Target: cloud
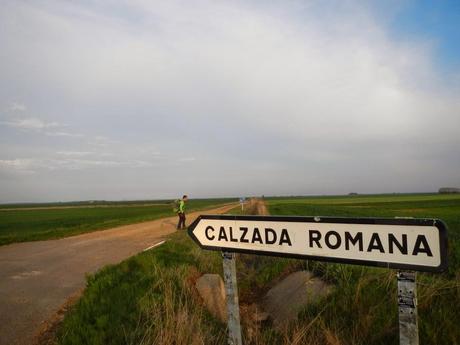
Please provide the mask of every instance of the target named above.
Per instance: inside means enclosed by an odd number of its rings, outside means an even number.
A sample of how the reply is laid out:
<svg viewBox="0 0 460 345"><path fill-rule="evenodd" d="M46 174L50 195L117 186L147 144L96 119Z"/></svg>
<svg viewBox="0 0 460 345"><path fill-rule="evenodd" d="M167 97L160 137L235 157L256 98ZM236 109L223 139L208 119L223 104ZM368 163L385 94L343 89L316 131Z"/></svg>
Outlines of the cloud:
<svg viewBox="0 0 460 345"><path fill-rule="evenodd" d="M0 122L2 124L14 128L24 130L39 131L50 128L55 128L61 126L56 122L46 122L40 119L36 118L24 118L22 119L17 119L5 121Z"/></svg>
<svg viewBox="0 0 460 345"><path fill-rule="evenodd" d="M80 138L85 136L84 134L78 133L73 133L67 132L58 131L54 132L46 132L45 134L49 136L61 137L65 137Z"/></svg>
<svg viewBox="0 0 460 345"><path fill-rule="evenodd" d="M125 166L129 164L129 162L118 161L106 160L99 160L77 159L64 159L62 160L55 160L51 161L51 169L66 169L77 170L94 167L118 167Z"/></svg>
<svg viewBox="0 0 460 345"><path fill-rule="evenodd" d="M93 159L71 158L64 158L60 159L46 158L39 159L35 158L26 158L22 159L0 160L0 168L11 170L33 172L44 171L69 170L81 170L99 168L121 167L126 168L144 168L153 166L152 162L140 160L103 160ZM84 156L87 154L85 153L72 152L70 155L68 151L64 156Z"/></svg>
<svg viewBox="0 0 460 345"><path fill-rule="evenodd" d="M82 151L60 151L56 152L58 155L69 156L86 156L94 154L94 152Z"/></svg>
<svg viewBox="0 0 460 345"><path fill-rule="evenodd" d="M24 131L31 131L36 132L43 133L48 136L59 137L81 138L85 136L84 134L71 132L62 131L61 129L68 126L60 124L57 122L50 122L34 117L29 117L31 118L13 119L4 121L0 121L0 125L3 125L12 128L18 129Z"/></svg>
<svg viewBox="0 0 460 345"><path fill-rule="evenodd" d="M22 112L26 111L27 107L23 104L22 103L18 103L14 102L9 109L10 111L15 112Z"/></svg>
<svg viewBox="0 0 460 345"><path fill-rule="evenodd" d="M0 38L3 42L0 85L9 92L4 104L29 94L28 106L49 119L22 123L17 118L5 120L7 127L47 134L48 151L56 152L56 145L70 152L96 152L92 155L60 155L64 158L89 158L85 160L46 161L61 170L63 182L70 167L96 170L106 167L155 167L143 176L138 170L118 175L114 168L113 196L125 197L118 188L120 180L151 186L156 193L165 193L170 180L184 182L171 188L184 189L193 185L202 196L218 193L334 193L352 190L374 192L435 190L437 185L458 184L460 135L459 71L442 72L434 63L432 41L423 37L417 40L403 41L388 32L387 19L372 11L371 4L354 1L340 2L297 1L243 2L239 1L157 2L136 0L112 3L26 2L8 1L0 15L3 28ZM8 157L38 157L31 153L46 144L10 132L11 143L2 149ZM191 162L200 157L200 164L190 164L186 180L173 167L179 162ZM108 181L103 172L87 176L85 182L94 184L94 194L100 189L97 178ZM64 195L56 185L54 195ZM103 153L111 155L104 161ZM70 124L59 128L58 123ZM84 140L67 140L73 137Z"/></svg>
<svg viewBox="0 0 460 345"><path fill-rule="evenodd" d="M107 137L103 136L93 136L88 142L88 144L95 146L104 147L119 143L119 141L111 139Z"/></svg>
<svg viewBox="0 0 460 345"><path fill-rule="evenodd" d="M13 103L9 109L8 113L6 120L0 121L0 125L5 126L23 131L30 131L43 133L49 136L64 137L83 137L83 134L66 132L60 129L67 127L67 125L63 125L55 121L49 121L36 117L23 117L17 118L18 114L24 112L28 109L24 104L18 103Z"/></svg>
<svg viewBox="0 0 460 345"><path fill-rule="evenodd" d="M0 166L5 167L9 167L19 169L27 168L31 166L32 165L34 161L31 159L14 159L12 160L0 160Z"/></svg>
<svg viewBox="0 0 460 345"><path fill-rule="evenodd" d="M6 120L0 121L0 125L24 131L31 131L44 134L51 137L58 137L81 138L85 137L84 134L75 132L63 131L62 129L70 127L68 125L62 124L55 121L48 121L35 117L14 118L10 116ZM101 146L116 142L106 137L96 136L90 139L91 141ZM10 110L20 112L26 111L25 105L14 103Z"/></svg>
<svg viewBox="0 0 460 345"><path fill-rule="evenodd" d="M184 158L180 158L179 157L178 162L183 162L183 163L187 162L191 162L196 160L196 158L194 157L182 157Z"/></svg>
<svg viewBox="0 0 460 345"><path fill-rule="evenodd" d="M34 174L35 172L34 168L35 164L33 159L21 159L1 160L0 158L0 170L2 169L8 171L15 171L22 175L27 175Z"/></svg>

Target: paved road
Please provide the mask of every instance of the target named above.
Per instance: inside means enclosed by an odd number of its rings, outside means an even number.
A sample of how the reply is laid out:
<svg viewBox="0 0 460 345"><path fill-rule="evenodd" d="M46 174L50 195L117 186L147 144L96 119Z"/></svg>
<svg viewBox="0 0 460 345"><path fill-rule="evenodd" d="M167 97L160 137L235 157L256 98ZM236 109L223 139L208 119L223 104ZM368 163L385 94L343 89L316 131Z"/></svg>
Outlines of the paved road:
<svg viewBox="0 0 460 345"><path fill-rule="evenodd" d="M147 222L117 227L112 229L84 234L57 240L20 243L0 247L0 344L11 345L16 344L29 345L48 319L63 305L70 296L76 293L85 286L85 274L94 272L106 265L117 263L159 242L169 234L175 231L176 219L172 217ZM224 213L237 205L228 205L219 208L202 212L195 212L188 215L187 224L191 223L200 213Z"/></svg>

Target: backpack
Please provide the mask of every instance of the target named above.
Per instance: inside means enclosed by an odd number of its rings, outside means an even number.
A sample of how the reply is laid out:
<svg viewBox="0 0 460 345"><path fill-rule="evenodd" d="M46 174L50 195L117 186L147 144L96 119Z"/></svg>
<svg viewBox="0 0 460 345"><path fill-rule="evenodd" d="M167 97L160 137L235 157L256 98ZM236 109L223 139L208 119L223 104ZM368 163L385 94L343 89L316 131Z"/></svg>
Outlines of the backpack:
<svg viewBox="0 0 460 345"><path fill-rule="evenodd" d="M178 213L180 208L180 204L181 200L179 199L178 199L174 201L173 206L173 211L176 213Z"/></svg>

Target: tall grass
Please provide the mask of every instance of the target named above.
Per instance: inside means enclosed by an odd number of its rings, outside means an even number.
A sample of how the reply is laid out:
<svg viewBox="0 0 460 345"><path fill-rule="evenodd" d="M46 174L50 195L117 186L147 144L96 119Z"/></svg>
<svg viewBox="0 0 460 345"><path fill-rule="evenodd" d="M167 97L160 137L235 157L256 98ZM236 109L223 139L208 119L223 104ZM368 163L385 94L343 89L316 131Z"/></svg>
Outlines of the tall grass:
<svg viewBox="0 0 460 345"><path fill-rule="evenodd" d="M460 329L458 325L460 315L460 196L431 196L407 196L397 200L380 197L371 198L367 197L335 198L328 204L325 199L315 200L301 199L271 200L269 204L271 214L294 215L315 215L369 217L385 217L404 216L440 218L446 222L449 228L449 270L442 274L419 273L417 277L418 293L419 330L421 344L460 344ZM320 305L309 306L301 313L298 323L311 324L309 331L318 336L322 344L398 344L398 322L396 276L396 271L392 270L307 261L305 266L335 286L333 293ZM299 331L295 329L286 331L285 336ZM302 344L316 344L304 338Z"/></svg>
<svg viewBox="0 0 460 345"><path fill-rule="evenodd" d="M170 241L154 250L140 254L114 266L109 266L89 277L86 289L83 296L66 317L60 329L57 340L59 344L205 344L221 344L225 334L225 326L211 316L203 306L193 287L200 270L211 272L220 272L220 257L208 252L205 260L202 252L187 238L185 232L175 233Z"/></svg>
<svg viewBox="0 0 460 345"><path fill-rule="evenodd" d="M237 268L244 343L248 345L286 345L290 344L317 345L377 345L398 344L398 323L396 271L378 268L244 255L238 255ZM81 300L66 317L59 333L58 344L226 344L226 327L207 312L194 288L195 279L203 273L222 273L222 262L219 253L200 250L183 231L174 234L167 243L149 252L142 253L118 265L105 268L88 279L88 286ZM354 216L402 216L437 217L446 221L449 228L449 271L443 274L418 274L418 294L420 344L460 344L460 272L459 267L460 199L450 198L437 200L431 196L425 200L415 200L413 196L405 200L386 202L383 197L367 202L353 196L354 203L317 204L302 200L273 200L268 203L271 214ZM298 269L308 269L334 287L328 296L305 307L299 314L297 320L287 324L281 329L274 328L269 321L262 324L254 321L252 303L257 302L274 283L290 272Z"/></svg>
<svg viewBox="0 0 460 345"><path fill-rule="evenodd" d="M158 279L152 286L150 291L141 299L141 320L133 334L141 334L142 338L126 339L126 344L156 344L160 345L179 344L187 344L194 345L222 343L225 338L224 328L217 325L197 302L198 299L192 287L190 271L181 267L165 270L161 268L158 264L154 264L153 269Z"/></svg>

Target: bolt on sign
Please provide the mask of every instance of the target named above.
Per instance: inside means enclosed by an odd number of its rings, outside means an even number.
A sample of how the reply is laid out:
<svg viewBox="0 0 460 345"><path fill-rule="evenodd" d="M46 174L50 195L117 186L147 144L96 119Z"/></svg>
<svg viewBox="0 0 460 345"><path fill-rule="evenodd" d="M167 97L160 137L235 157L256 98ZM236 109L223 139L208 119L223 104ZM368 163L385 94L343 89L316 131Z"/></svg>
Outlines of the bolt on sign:
<svg viewBox="0 0 460 345"><path fill-rule="evenodd" d="M447 244L446 225L439 219L389 218L353 218L307 217L258 216L201 215L189 228L189 234L202 248L227 252L237 252L345 263L420 271L439 272L446 268Z"/></svg>

